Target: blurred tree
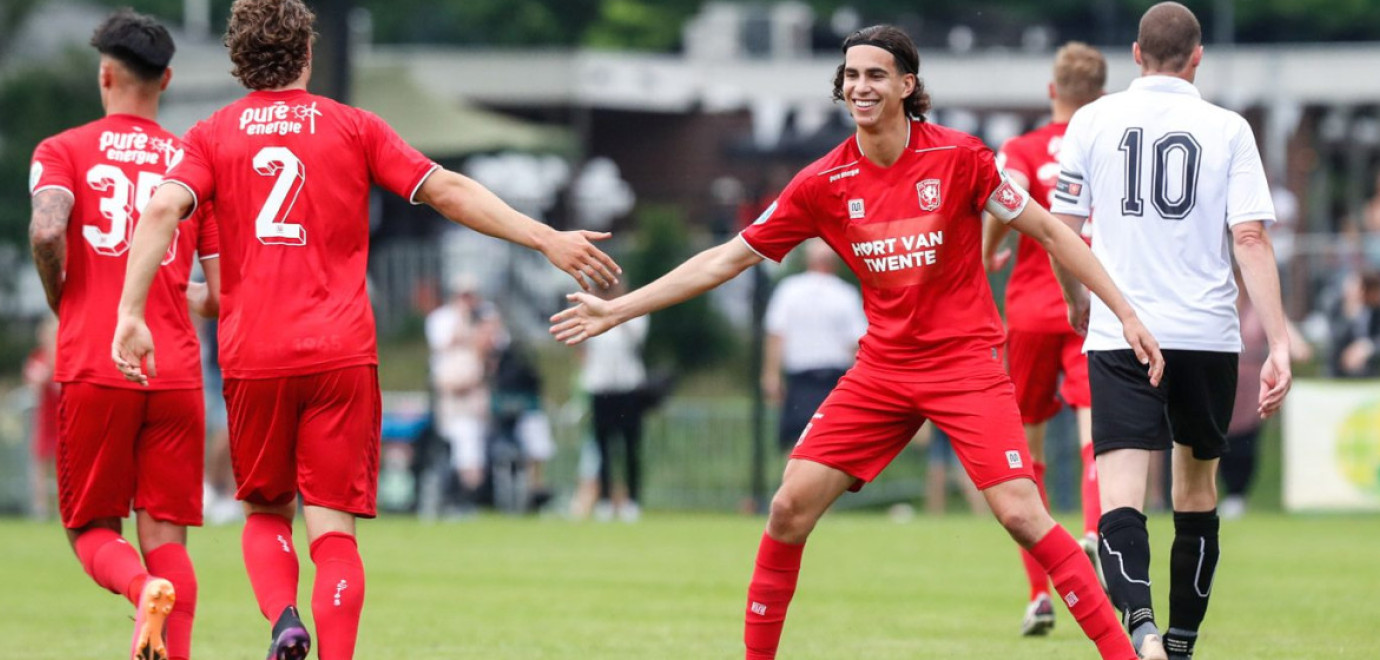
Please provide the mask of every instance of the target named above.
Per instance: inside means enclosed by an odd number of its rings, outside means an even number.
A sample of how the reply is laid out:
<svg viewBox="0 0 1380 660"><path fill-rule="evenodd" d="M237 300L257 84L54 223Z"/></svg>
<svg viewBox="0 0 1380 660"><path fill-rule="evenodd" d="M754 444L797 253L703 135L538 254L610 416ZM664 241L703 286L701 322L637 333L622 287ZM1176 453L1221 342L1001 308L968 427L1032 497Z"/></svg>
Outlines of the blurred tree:
<svg viewBox="0 0 1380 660"><path fill-rule="evenodd" d="M375 41L381 43L439 43L494 46L575 46L585 30L598 16L600 0L359 0L358 5L372 11Z"/></svg>
<svg viewBox="0 0 1380 660"><path fill-rule="evenodd" d="M650 329L643 356L649 365L672 368L676 373L687 373L718 365L742 355L742 347L736 339L728 322L710 303L710 295L701 295L650 315ZM625 278L630 289L645 285L681 263L692 255L691 244L682 208L657 205L642 205L638 211L636 243L633 253L619 260L625 267Z"/></svg>
<svg viewBox="0 0 1380 660"><path fill-rule="evenodd" d="M98 2L113 9L125 7L129 7L138 12L147 14L160 18L169 28L180 27L183 23L187 0L95 0ZM208 0L210 4L210 23L212 32L219 40L219 35L223 32L233 0ZM316 4L311 0L306 0L310 6Z"/></svg>
<svg viewBox="0 0 1380 660"><path fill-rule="evenodd" d="M357 4L372 12L375 42L384 43L427 43L481 46L573 47L582 46L667 52L679 48L682 24L708 0L358 0ZM864 24L895 22L920 31L923 50L946 47L943 40L953 25L966 25L978 31L978 46L1018 47L1021 30L1030 25L1052 26L1057 42L1078 39L1101 45L1127 43L1134 39L1137 18L1157 0L925 0L804 0L816 13L821 32L828 32L828 21L835 11L846 6L857 11ZM1380 3L1375 0L1234 0L1236 41L1246 43L1375 40L1375 26L1380 24ZM108 7L126 6L180 23L185 0L97 0ZM5 0L0 5L0 58L11 15L22 15L40 0ZM1181 0L1202 20L1206 36L1214 33L1215 8L1222 0ZM222 30L232 0L210 0L213 30ZM767 0L727 0L741 4L762 3ZM324 11L319 0L306 0L319 12ZM824 46L837 37L818 40Z"/></svg>
<svg viewBox="0 0 1380 660"><path fill-rule="evenodd" d="M0 63L3 63L10 46L28 14L37 5L39 0L5 0L0 6Z"/></svg>
<svg viewBox="0 0 1380 660"><path fill-rule="evenodd" d="M602 0L597 20L590 25L582 41L583 45L608 49L628 49L652 51L670 51L680 45L682 25L699 10L702 0Z"/></svg>
<svg viewBox="0 0 1380 660"><path fill-rule="evenodd" d="M103 113L96 84L97 61L93 52L73 50L56 62L15 72L0 81L0 139L0 180L6 184L0 186L0 241L24 245L27 252L27 232L30 210L27 186L19 182L27 182L31 154L41 140L64 130L101 117Z"/></svg>

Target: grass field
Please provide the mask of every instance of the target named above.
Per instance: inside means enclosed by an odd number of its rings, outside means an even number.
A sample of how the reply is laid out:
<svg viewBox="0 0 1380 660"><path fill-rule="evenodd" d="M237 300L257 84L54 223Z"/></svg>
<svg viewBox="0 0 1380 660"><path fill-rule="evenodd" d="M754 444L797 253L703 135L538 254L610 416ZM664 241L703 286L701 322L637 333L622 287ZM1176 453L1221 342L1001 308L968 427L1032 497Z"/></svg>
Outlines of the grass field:
<svg viewBox="0 0 1380 660"><path fill-rule="evenodd" d="M741 611L762 519L723 515L653 514L637 525L574 523L561 520L488 517L457 524L424 525L402 517L363 523L361 539L370 582L358 658L456 659L677 658L741 658ZM962 516L897 523L875 514L851 513L827 517L812 539L781 650L782 658L1095 658L1094 654L1064 610L1049 638L1025 640L1017 635L1025 589L1013 546L993 521ZM1295 518L1266 514L1224 524L1223 558L1199 659L1256 658L1324 659L1380 657L1380 629L1376 628L1380 517ZM56 525L6 521L0 523L5 561L0 562L0 631L6 659L117 659L127 646L129 605L92 585L69 552ZM265 647L268 627L258 614L240 563L237 525L196 531L191 546L202 584L194 651L205 659L259 659ZM1161 618L1166 617L1168 517L1157 516L1150 523L1157 550L1156 594ZM303 564L303 604L309 603L310 563Z"/></svg>

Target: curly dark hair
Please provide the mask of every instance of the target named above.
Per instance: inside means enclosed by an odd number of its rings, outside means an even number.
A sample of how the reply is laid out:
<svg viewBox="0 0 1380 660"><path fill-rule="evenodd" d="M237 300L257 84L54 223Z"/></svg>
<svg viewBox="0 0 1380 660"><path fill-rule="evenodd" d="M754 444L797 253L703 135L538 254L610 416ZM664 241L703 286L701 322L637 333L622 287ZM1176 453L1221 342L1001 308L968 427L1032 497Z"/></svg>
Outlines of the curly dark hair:
<svg viewBox="0 0 1380 660"><path fill-rule="evenodd" d="M103 55L117 60L139 79L148 82L160 80L175 52L175 46L167 29L151 17L126 8L114 12L96 28L89 44Z"/></svg>
<svg viewBox="0 0 1380 660"><path fill-rule="evenodd" d="M231 72L244 86L252 90L261 90L281 88L295 81L309 64L310 47L316 35L313 29L315 14L300 0L236 0L233 5L224 40L234 67Z"/></svg>
<svg viewBox="0 0 1380 660"><path fill-rule="evenodd" d="M903 74L911 74L916 76L916 86L912 93L904 100L904 108L907 115L923 121L931 106L930 98L918 73L920 61L917 50L912 40L901 29L891 25L875 25L858 30L847 37L842 43L841 50L846 55L848 49L857 45L872 45L888 51L893 55L897 70ZM840 63L836 70L833 86L833 100L843 101L843 83L845 63Z"/></svg>

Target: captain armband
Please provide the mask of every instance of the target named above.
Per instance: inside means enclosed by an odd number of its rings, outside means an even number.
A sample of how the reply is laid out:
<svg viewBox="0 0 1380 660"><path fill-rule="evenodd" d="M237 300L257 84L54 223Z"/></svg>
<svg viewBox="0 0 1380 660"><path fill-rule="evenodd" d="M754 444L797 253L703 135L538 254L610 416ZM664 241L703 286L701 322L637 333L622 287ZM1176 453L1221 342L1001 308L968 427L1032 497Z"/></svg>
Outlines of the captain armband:
<svg viewBox="0 0 1380 660"><path fill-rule="evenodd" d="M1029 194L1021 187L1003 175L1001 183L986 201L985 211L1007 224L1021 214L1030 200Z"/></svg>

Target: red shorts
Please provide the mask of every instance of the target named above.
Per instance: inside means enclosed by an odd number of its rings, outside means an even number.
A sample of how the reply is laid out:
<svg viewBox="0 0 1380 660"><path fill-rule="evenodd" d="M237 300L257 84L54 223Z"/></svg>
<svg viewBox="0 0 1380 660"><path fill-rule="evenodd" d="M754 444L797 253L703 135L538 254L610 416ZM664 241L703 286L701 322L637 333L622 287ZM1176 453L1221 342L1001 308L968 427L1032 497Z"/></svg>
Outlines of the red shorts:
<svg viewBox="0 0 1380 660"><path fill-rule="evenodd" d="M1013 478L1033 478L1032 464L1009 378L994 364L992 374L977 374L972 380L931 383L898 382L857 366L847 373L820 407L790 456L836 468L858 479L850 490L859 490L865 482L870 482L906 447L922 424L928 419L950 436L954 451L975 485L981 490Z"/></svg>
<svg viewBox="0 0 1380 660"><path fill-rule="evenodd" d="M281 505L291 503L300 491L304 503L367 517L375 517L381 430L381 398L375 366L365 365L306 375L261 379L226 379L224 383L233 466L238 488L237 499L260 505Z"/></svg>
<svg viewBox="0 0 1380 660"><path fill-rule="evenodd" d="M1047 333L1010 330L1008 334L1007 360L1024 424L1036 424L1044 422L1056 415L1064 403L1075 408L1088 408L1091 404L1087 357L1082 353L1083 337L1073 332Z"/></svg>
<svg viewBox="0 0 1380 660"><path fill-rule="evenodd" d="M57 478L61 519L65 528L78 529L100 518L126 518L132 508L145 511L157 520L192 527L202 523L202 483L204 460L204 403L200 389L170 390L121 389L80 382L70 382L62 385L59 402L59 434L57 458Z"/></svg>

